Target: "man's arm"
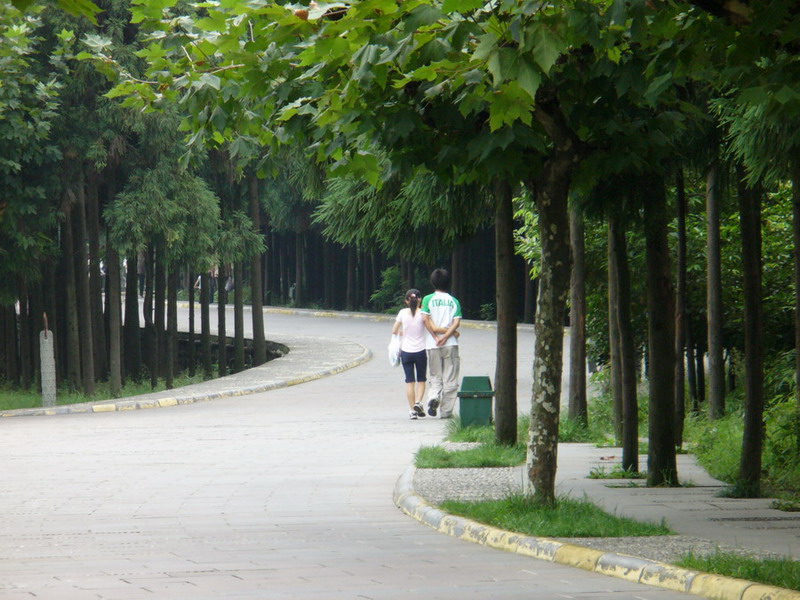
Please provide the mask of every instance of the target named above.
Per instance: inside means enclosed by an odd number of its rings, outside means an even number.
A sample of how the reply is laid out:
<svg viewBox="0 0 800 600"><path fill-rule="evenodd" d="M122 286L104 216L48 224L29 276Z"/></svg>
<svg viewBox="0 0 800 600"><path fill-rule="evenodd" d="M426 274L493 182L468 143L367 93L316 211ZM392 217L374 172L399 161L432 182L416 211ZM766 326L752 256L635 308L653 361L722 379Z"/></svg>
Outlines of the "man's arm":
<svg viewBox="0 0 800 600"><path fill-rule="evenodd" d="M434 339L438 340L438 335L440 332L436 326L433 323L429 314L426 313L422 313L423 319L424 324L427 330L434 338ZM443 328L441 332L445 331Z"/></svg>
<svg viewBox="0 0 800 600"><path fill-rule="evenodd" d="M460 317L455 317L448 328L444 332L441 336L436 338L437 342L437 346L441 346L445 344L448 339L456 333L456 331L460 325L461 319Z"/></svg>

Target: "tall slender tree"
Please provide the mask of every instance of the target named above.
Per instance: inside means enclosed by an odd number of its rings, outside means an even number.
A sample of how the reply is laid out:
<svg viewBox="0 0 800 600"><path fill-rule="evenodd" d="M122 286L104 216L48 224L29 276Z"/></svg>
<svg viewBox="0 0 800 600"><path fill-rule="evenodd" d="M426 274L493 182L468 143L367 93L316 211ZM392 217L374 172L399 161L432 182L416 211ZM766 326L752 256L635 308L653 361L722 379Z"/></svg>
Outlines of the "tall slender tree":
<svg viewBox="0 0 800 600"><path fill-rule="evenodd" d="M495 390L496 401L495 416L495 432L497 443L512 445L517 443L517 376L517 310L515 300L515 293L513 217L513 192L507 182L498 182L495 186L494 194L496 207L495 216L496 255L495 259L496 281L497 329Z"/></svg>
<svg viewBox="0 0 800 600"><path fill-rule="evenodd" d="M575 205L570 205L570 240L573 260L570 284L570 368L568 413L570 419L588 425L588 408L586 384L586 311L585 286L586 274L584 227L583 216Z"/></svg>
<svg viewBox="0 0 800 600"><path fill-rule="evenodd" d="M648 485L653 486L663 485L678 486L678 479L673 427L675 342L674 325L674 298L667 237L668 224L665 184L660 175L649 177L650 199L644 203L645 238L647 243L647 275L649 386L649 430Z"/></svg>
<svg viewBox="0 0 800 600"><path fill-rule="evenodd" d="M720 236L720 205L721 201L720 176L720 164L715 161L709 167L707 178L706 201L707 235L707 308L708 330L708 355L709 359L708 370L708 412L710 419L717 419L725 413L725 394L723 344L723 315Z"/></svg>
<svg viewBox="0 0 800 600"><path fill-rule="evenodd" d="M746 388L744 429L738 486L740 494L746 497L756 497L760 495L762 452L764 437L763 336L761 233L761 189L746 182L744 171L740 166L738 170L738 191L741 226L745 324L745 384Z"/></svg>

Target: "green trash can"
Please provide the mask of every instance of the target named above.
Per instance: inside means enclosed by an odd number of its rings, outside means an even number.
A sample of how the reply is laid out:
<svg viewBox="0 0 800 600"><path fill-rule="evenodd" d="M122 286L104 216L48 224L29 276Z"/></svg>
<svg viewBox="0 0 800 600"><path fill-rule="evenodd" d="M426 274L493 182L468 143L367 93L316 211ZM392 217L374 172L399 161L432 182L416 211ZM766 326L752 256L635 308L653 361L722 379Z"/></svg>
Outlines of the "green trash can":
<svg viewBox="0 0 800 600"><path fill-rule="evenodd" d="M482 426L492 425L492 401L494 394L489 376L463 376L461 387L457 393L460 403L460 415L462 426L466 427L471 425Z"/></svg>

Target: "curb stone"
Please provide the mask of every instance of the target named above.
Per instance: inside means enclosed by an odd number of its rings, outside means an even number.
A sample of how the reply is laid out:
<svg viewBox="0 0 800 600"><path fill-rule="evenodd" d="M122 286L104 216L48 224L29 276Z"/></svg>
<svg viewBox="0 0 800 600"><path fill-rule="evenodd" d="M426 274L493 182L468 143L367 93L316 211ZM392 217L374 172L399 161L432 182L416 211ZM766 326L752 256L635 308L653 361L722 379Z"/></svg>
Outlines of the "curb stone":
<svg viewBox="0 0 800 600"><path fill-rule="evenodd" d="M447 514L417 495L413 487L415 467L411 464L396 482L393 498L395 503L404 513L442 533L464 540L522 555L615 577L630 581L690 594L713 600L800 600L800 592L734 578L705 573L647 559L588 548L552 539L528 536L499 529L464 518Z"/></svg>
<svg viewBox="0 0 800 600"><path fill-rule="evenodd" d="M210 380L197 385L206 390L194 390L194 385L161 392L159 397L154 398L147 395L140 397L44 407L17 409L0 411L0 418L28 416L47 416L82 413L100 413L170 407L264 392L297 385L340 373L368 362L373 356L372 352L360 344L355 344L360 350L360 354L353 359L335 366L285 378L271 378L267 375L264 382L253 384L251 380L237 379L237 375L247 374L250 378L260 370L265 370L269 362L227 377ZM284 357L275 360L291 360ZM215 389L208 390L209 386Z"/></svg>

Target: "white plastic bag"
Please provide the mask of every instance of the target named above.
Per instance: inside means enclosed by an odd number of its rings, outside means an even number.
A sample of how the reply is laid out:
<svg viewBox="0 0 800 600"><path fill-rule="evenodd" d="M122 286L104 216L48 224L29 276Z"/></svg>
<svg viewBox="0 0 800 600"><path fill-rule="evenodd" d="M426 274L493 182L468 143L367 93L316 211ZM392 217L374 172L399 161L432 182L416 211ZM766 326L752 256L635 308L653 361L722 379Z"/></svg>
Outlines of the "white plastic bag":
<svg viewBox="0 0 800 600"><path fill-rule="evenodd" d="M395 334L396 335L392 335L390 342L388 346L388 356L390 365L394 367L398 366L400 363L400 353L401 341L400 336Z"/></svg>

